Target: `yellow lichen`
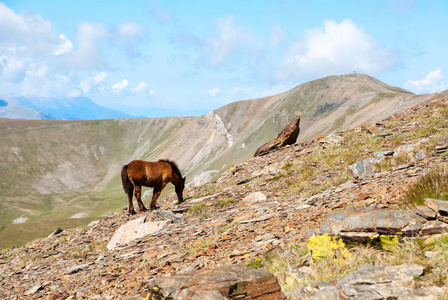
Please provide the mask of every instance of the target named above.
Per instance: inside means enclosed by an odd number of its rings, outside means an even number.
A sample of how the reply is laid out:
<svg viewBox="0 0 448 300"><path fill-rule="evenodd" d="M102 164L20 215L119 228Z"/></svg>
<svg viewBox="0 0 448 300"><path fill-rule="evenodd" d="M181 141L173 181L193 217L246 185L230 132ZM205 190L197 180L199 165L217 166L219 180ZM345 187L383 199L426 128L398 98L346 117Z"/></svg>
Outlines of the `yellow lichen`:
<svg viewBox="0 0 448 300"><path fill-rule="evenodd" d="M344 259L350 257L350 252L346 248L344 243L342 239L338 239L335 237L331 237L327 235L314 235L308 240L307 246L311 253L313 258L318 259L329 258L340 259Z"/></svg>
<svg viewBox="0 0 448 300"><path fill-rule="evenodd" d="M381 247L383 250L387 250L390 251L398 249L400 244L398 236L390 237L386 235L381 235L380 238L381 243Z"/></svg>

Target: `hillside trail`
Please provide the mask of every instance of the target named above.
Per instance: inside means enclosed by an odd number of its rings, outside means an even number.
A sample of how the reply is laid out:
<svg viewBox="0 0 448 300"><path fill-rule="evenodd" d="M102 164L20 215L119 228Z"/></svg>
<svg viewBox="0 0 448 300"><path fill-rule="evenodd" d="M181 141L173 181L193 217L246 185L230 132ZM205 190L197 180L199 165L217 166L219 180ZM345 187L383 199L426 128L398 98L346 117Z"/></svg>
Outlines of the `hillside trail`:
<svg viewBox="0 0 448 300"><path fill-rule="evenodd" d="M123 210L83 227L69 229L23 246L10 249L1 254L0 267L0 299L23 299L24 294L34 299L139 299L152 278L184 273L188 271L210 269L231 264L248 265L252 261L275 249L280 249L307 242L309 230L318 228L331 213L352 207L377 206L387 208L398 208L398 200L409 185L428 171L447 162L447 157L429 153L422 159L414 161L362 178L353 178L347 174L347 168L332 168L314 158L339 148L351 148L349 144L330 146L317 139L286 147L232 166L214 181L198 187L187 188L183 196L190 199L180 205L175 205L177 198L174 193L158 201L159 209L130 216ZM412 144L416 140L405 135L416 131L420 125L414 121L424 114L435 115L435 110L446 107L448 99L439 99L428 104L417 107L378 123L337 133L342 138L349 136L353 139L366 139L374 136L381 140L390 138L390 130L403 135L399 143L391 138L384 144L392 149L400 145ZM106 246L120 226L143 216L152 222L168 221L162 230L108 250ZM371 156L374 151L367 148L362 150L361 158ZM348 163L336 157L333 162L342 166ZM311 170L308 178L303 175L304 169ZM123 207L127 203L123 192Z"/></svg>

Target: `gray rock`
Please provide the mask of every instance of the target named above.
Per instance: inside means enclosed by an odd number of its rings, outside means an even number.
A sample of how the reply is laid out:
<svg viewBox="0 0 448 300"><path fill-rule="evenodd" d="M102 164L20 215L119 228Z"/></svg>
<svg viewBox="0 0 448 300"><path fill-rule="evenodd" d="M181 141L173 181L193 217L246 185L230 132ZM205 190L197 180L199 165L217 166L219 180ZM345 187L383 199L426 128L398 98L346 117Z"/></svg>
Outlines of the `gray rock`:
<svg viewBox="0 0 448 300"><path fill-rule="evenodd" d="M318 230L318 234L326 234L336 236L344 232L375 232L381 234L394 234L401 232L409 236L416 235L423 227L427 221L423 218L410 211L389 210L380 208L370 207L365 208L357 208L335 213L329 216L324 222Z"/></svg>
<svg viewBox="0 0 448 300"><path fill-rule="evenodd" d="M420 231L420 232L422 235L426 235L442 233L448 232L448 224L445 223L437 220L432 220L434 221L429 221L424 224Z"/></svg>
<svg viewBox="0 0 448 300"><path fill-rule="evenodd" d="M25 291L25 295L32 295L36 293L40 290L43 289L42 285L39 283L38 283L35 285L26 292Z"/></svg>
<svg viewBox="0 0 448 300"><path fill-rule="evenodd" d="M429 141L429 139L427 138L423 138L414 143L415 144L404 145L399 147L395 149L395 153L394 156L405 155L409 156L410 160L414 161L418 159L422 159L426 157L426 153L424 151L420 151L416 152L415 149L420 145Z"/></svg>
<svg viewBox="0 0 448 300"><path fill-rule="evenodd" d="M376 157L374 158L368 158L356 163L349 166L348 167L348 171L352 176L356 178L360 178L364 177L371 176L376 172L378 171L374 164L376 164L384 160L384 157Z"/></svg>
<svg viewBox="0 0 448 300"><path fill-rule="evenodd" d="M90 262L90 263L83 264L72 267L66 270L65 274L67 274L68 275L77 273L82 270L93 264L94 264L94 262Z"/></svg>
<svg viewBox="0 0 448 300"><path fill-rule="evenodd" d="M168 220L155 222L146 222L146 216L144 216L133 220L119 227L119 228L114 234L107 246L108 250L112 250L118 245L128 243L133 240L155 233L161 230L166 226L172 222L172 220Z"/></svg>
<svg viewBox="0 0 448 300"><path fill-rule="evenodd" d="M436 212L430 208L426 206L418 206L414 208L414 212L418 215L428 220L435 220L436 218Z"/></svg>
<svg viewBox="0 0 448 300"><path fill-rule="evenodd" d="M344 136L343 138L342 132L338 132L337 130L337 132L333 132L328 135L319 141L320 144L325 148L330 145L334 145L339 146L337 145L342 145L344 141Z"/></svg>
<svg viewBox="0 0 448 300"><path fill-rule="evenodd" d="M436 212L443 215L448 215L448 201L443 200L439 200L435 199L425 198L425 205Z"/></svg>
<svg viewBox="0 0 448 300"><path fill-rule="evenodd" d="M262 201L265 201L267 199L265 195L263 193L259 192L254 192L243 198L243 201L250 202L250 203L254 203Z"/></svg>
<svg viewBox="0 0 448 300"><path fill-rule="evenodd" d="M175 223L179 223L185 221L186 218L181 214L176 214L170 211L162 211L155 214L159 215L162 218L166 220L171 220Z"/></svg>

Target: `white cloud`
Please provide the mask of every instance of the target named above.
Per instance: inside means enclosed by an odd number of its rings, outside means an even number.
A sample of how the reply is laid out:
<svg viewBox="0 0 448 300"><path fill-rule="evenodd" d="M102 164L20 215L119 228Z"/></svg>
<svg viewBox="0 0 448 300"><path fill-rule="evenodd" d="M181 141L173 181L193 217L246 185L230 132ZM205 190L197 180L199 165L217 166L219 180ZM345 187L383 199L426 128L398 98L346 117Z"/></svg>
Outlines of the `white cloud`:
<svg viewBox="0 0 448 300"><path fill-rule="evenodd" d="M61 40L54 30L52 23L44 20L38 15L34 15L30 13L17 14L3 3L0 2L0 78L3 84L17 84L24 81L27 76L33 76L37 69L47 68L48 61L52 59L52 54L61 44ZM26 85L36 80L28 78Z"/></svg>
<svg viewBox="0 0 448 300"><path fill-rule="evenodd" d="M25 95L58 97L79 96L86 93L90 94L113 95L126 93L132 96L143 93L151 95L155 92L137 85L134 94L128 89L129 82L125 80L116 84L111 89L112 83L106 83L107 77L106 69L110 67L119 68L134 60L130 60L131 56L138 57L133 49L144 41L145 27L133 22L123 23L114 28L108 28L100 23L84 23L78 24L78 31L74 36L70 37L56 31L52 22L44 19L39 15L29 11L17 13L0 1L0 89L13 90L17 93Z"/></svg>
<svg viewBox="0 0 448 300"><path fill-rule="evenodd" d="M138 96L154 96L156 91L149 89L149 84L148 84L144 82L140 82L136 87L131 89L131 92Z"/></svg>
<svg viewBox="0 0 448 300"><path fill-rule="evenodd" d="M93 75L93 79L94 83L98 84L104 81L107 76L107 73L103 72L94 72Z"/></svg>
<svg viewBox="0 0 448 300"><path fill-rule="evenodd" d="M106 66L106 61L101 49L100 38L108 36L108 30L101 24L97 24L83 23L78 26L78 32L75 38L77 41L77 47L68 58L68 66L72 68L86 69L93 68L101 68Z"/></svg>
<svg viewBox="0 0 448 300"><path fill-rule="evenodd" d="M41 16L28 13L19 15L2 3L0 3L0 46L9 45L15 45L29 56L45 54L51 52L60 42L59 37L55 34L53 26L51 22L43 20Z"/></svg>
<svg viewBox="0 0 448 300"><path fill-rule="evenodd" d="M405 84L405 88L419 94L422 93L432 93L439 92L443 90L448 89L448 82L443 80L444 79L441 68L430 72L426 75L424 79L418 80L408 80Z"/></svg>
<svg viewBox="0 0 448 300"><path fill-rule="evenodd" d="M219 88L215 88L210 90L206 93L209 95L213 97L217 96L220 92L221 94L221 90Z"/></svg>
<svg viewBox="0 0 448 300"><path fill-rule="evenodd" d="M107 76L107 73L103 72L94 72L90 75L86 76L83 78L78 86L84 93L89 93L95 90L95 89L100 90L98 89L97 89L99 84L104 81Z"/></svg>
<svg viewBox="0 0 448 300"><path fill-rule="evenodd" d="M278 72L277 77L282 80L289 79L295 79L305 76L322 76L334 74L349 73L354 71L373 75L378 74L393 67L397 63L397 58L395 54L378 46L376 42L373 38L358 27L349 18L340 23L330 20L324 21L323 28L318 28L307 31L305 40L301 40L292 45L283 60L282 69Z"/></svg>
<svg viewBox="0 0 448 300"><path fill-rule="evenodd" d="M235 23L233 16L228 16L225 18L217 21L217 31L216 36L209 36L204 43L204 48L207 55L209 64L212 66L217 66L223 64L232 53L239 52L247 53L254 52L254 46L256 43L256 37L251 31L246 28Z"/></svg>
<svg viewBox="0 0 448 300"><path fill-rule="evenodd" d="M26 73L26 63L13 56L5 55L0 55L0 79L9 82L20 82L24 77Z"/></svg>
<svg viewBox="0 0 448 300"><path fill-rule="evenodd" d="M70 52L72 49L73 51L73 44L66 38L64 34L62 34L58 37L63 41L53 53L55 55L61 55Z"/></svg>
<svg viewBox="0 0 448 300"><path fill-rule="evenodd" d="M120 93L125 89L128 87L129 83L130 82L126 79L122 80L124 81L119 82L114 85L113 85L112 89L115 93L119 94Z"/></svg>

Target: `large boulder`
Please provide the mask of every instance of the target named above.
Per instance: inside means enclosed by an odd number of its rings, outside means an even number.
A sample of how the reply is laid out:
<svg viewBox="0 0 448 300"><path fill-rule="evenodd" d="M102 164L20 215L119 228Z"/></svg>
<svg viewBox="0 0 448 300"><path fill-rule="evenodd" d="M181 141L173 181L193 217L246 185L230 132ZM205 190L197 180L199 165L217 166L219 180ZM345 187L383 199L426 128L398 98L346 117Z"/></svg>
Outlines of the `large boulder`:
<svg viewBox="0 0 448 300"><path fill-rule="evenodd" d="M283 147L287 145L290 145L295 143L300 132L300 128L299 126L301 117L297 116L289 125L282 130L276 138L265 144L257 149L253 157L264 155L275 149Z"/></svg>
<svg viewBox="0 0 448 300"><path fill-rule="evenodd" d="M161 230L169 224L173 222L171 219L162 221L152 222L148 222L146 215L128 222L120 227L115 233L109 242L107 246L108 250L114 250L117 246L128 243L134 240L157 232Z"/></svg>
<svg viewBox="0 0 448 300"><path fill-rule="evenodd" d="M264 269L257 269L236 265L230 265L216 268L211 270L199 271L178 275L153 279L149 284L151 290L155 288L161 292L165 298L182 299L205 299L209 300L236 299L276 300L285 298L275 277Z"/></svg>

